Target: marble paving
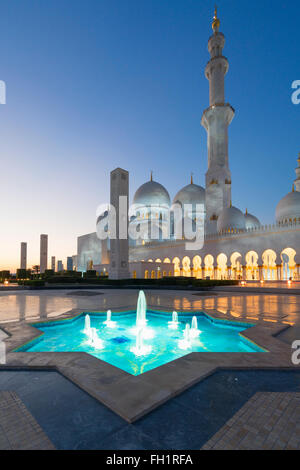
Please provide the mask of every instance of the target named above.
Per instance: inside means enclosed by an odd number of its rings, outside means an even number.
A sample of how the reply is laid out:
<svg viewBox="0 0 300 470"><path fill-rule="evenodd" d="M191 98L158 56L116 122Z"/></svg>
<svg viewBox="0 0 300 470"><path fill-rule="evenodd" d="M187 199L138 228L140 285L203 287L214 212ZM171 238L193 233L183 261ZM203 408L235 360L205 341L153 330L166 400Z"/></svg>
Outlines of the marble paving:
<svg viewBox="0 0 300 470"><path fill-rule="evenodd" d="M258 392L242 407L239 410L201 449L204 450L300 450L300 393L294 393L284 392L280 393L268 392Z"/></svg>
<svg viewBox="0 0 300 470"><path fill-rule="evenodd" d="M0 450L54 450L55 448L47 436L15 392L9 391L0 391Z"/></svg>

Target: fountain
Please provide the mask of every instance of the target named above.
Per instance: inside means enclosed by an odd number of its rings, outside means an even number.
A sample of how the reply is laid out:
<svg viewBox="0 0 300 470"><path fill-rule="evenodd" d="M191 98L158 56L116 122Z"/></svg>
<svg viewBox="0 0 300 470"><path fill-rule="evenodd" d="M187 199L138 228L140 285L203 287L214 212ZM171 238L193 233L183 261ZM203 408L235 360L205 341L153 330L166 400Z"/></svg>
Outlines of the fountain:
<svg viewBox="0 0 300 470"><path fill-rule="evenodd" d="M172 317L172 321L169 321L168 324L168 328L173 329L177 329L178 327L178 315L176 311L173 311Z"/></svg>
<svg viewBox="0 0 300 470"><path fill-rule="evenodd" d="M85 322L84 333L88 335L90 334L91 327L90 324L91 324L90 320L90 316L88 314L86 315L85 316Z"/></svg>
<svg viewBox="0 0 300 470"><path fill-rule="evenodd" d="M143 331L145 331L141 328L142 329L139 329L136 335L136 345L129 350L134 353L138 357L149 354L151 352L152 348L150 345L144 345L143 340Z"/></svg>
<svg viewBox="0 0 300 470"><path fill-rule="evenodd" d="M137 305L136 325L138 327L142 327L146 326L147 321L146 318L146 311L147 307L145 295L143 291L140 291L139 293Z"/></svg>
<svg viewBox="0 0 300 470"><path fill-rule="evenodd" d="M146 298L144 292L140 290L138 298L136 316L136 326L131 331L132 334L136 335L136 345L130 350L137 356L149 354L151 351L152 347L148 345L148 346L143 344L143 340L152 339L154 336L154 330L146 326L147 324L146 313L147 307Z"/></svg>
<svg viewBox="0 0 300 470"><path fill-rule="evenodd" d="M111 320L111 316L112 314L111 310L108 310L107 313L107 318L105 322L104 320L104 325L105 323L108 328L115 328L117 323L117 322Z"/></svg>
<svg viewBox="0 0 300 470"><path fill-rule="evenodd" d="M183 339L179 340L178 343L178 347L181 349L185 350L191 348L191 332L190 325L187 323L183 332Z"/></svg>
<svg viewBox="0 0 300 470"><path fill-rule="evenodd" d="M99 338L97 332L96 328L90 328L90 332L88 336L89 336L88 340L88 344L96 349L103 349L104 347L103 341Z"/></svg>
<svg viewBox="0 0 300 470"><path fill-rule="evenodd" d="M200 335L200 330L198 330L197 316L193 316L192 321L192 326L190 332L190 336L191 338L195 338Z"/></svg>

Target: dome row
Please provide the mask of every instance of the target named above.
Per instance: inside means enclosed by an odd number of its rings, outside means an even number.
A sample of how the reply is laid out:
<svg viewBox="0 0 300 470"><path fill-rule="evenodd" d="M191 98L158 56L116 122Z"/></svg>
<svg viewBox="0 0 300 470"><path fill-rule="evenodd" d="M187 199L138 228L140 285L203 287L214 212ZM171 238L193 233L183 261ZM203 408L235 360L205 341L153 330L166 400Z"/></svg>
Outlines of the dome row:
<svg viewBox="0 0 300 470"><path fill-rule="evenodd" d="M164 186L157 182L151 180L145 183L137 189L133 199L133 204L141 207L152 206L169 208L171 205L170 195ZM230 229L235 229L239 230L255 228L261 225L259 220L253 215L247 212L245 213L233 206L224 209L220 212L217 222L217 232L226 231ZM281 199L276 208L276 222L281 223L300 218L300 192L293 190ZM192 183L187 185L177 192L171 204L181 204L179 205L191 204L194 206L197 204L205 204L205 189L199 185Z"/></svg>
<svg viewBox="0 0 300 470"><path fill-rule="evenodd" d="M157 206L164 206L171 207L171 200L168 192L164 186L157 182L153 181L149 181L140 186L136 192L133 199L133 204L140 206L148 206L152 205ZM204 188L198 185L191 183L180 190L174 197L172 204L179 204L183 206L185 204L205 204L205 192Z"/></svg>

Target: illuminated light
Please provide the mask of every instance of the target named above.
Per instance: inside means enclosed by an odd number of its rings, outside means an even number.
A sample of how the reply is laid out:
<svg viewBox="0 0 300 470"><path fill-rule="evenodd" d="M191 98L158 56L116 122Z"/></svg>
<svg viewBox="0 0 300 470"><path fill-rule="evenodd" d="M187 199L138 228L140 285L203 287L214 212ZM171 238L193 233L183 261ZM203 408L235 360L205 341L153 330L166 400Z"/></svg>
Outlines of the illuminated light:
<svg viewBox="0 0 300 470"><path fill-rule="evenodd" d="M240 284L242 286L246 286L246 282L245 281L241 281Z"/></svg>
<svg viewBox="0 0 300 470"><path fill-rule="evenodd" d="M282 321L283 324L288 324L286 325L294 326L295 324L296 323L286 321Z"/></svg>
<svg viewBox="0 0 300 470"><path fill-rule="evenodd" d="M275 323L279 321L278 320L270 319L262 319L267 322L271 322Z"/></svg>
<svg viewBox="0 0 300 470"><path fill-rule="evenodd" d="M241 314L240 314L236 312L231 311L231 313L230 311L231 316L236 317L241 317Z"/></svg>
<svg viewBox="0 0 300 470"><path fill-rule="evenodd" d="M264 284L264 280L261 280L260 283L263 284Z"/></svg>
<svg viewBox="0 0 300 470"><path fill-rule="evenodd" d="M288 286L291 286L292 285L292 281L290 280L287 281Z"/></svg>
<svg viewBox="0 0 300 470"><path fill-rule="evenodd" d="M8 285L9 283L8 279L7 281L6 279L4 282L4 285Z"/></svg>

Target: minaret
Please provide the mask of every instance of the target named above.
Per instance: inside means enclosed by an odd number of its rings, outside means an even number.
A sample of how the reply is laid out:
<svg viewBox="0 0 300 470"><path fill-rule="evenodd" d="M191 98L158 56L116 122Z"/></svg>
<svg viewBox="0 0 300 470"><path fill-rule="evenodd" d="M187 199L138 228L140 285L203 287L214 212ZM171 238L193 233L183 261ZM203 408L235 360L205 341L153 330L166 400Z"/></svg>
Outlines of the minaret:
<svg viewBox="0 0 300 470"><path fill-rule="evenodd" d="M227 103L225 103L225 76L228 71L229 65L227 60L222 54L225 43L225 38L223 33L219 32L220 22L217 15L217 9L215 9L215 13L212 24L213 34L209 39L208 44L208 48L211 58L206 67L205 71L205 75L209 82L209 102L210 106L203 112L201 123L207 132L208 160L208 169L206 175L206 232L211 233L216 231L216 223L218 216L222 209L229 206L231 199L231 175L228 162L228 127L232 120L235 113L233 108Z"/></svg>
<svg viewBox="0 0 300 470"><path fill-rule="evenodd" d="M300 192L300 153L299 151L297 162L298 162L298 166L295 170L296 174L296 178L294 182L294 186L295 184L296 191Z"/></svg>

